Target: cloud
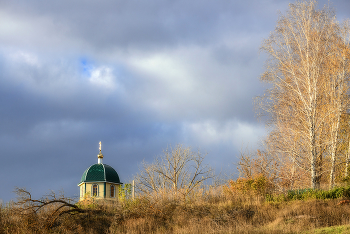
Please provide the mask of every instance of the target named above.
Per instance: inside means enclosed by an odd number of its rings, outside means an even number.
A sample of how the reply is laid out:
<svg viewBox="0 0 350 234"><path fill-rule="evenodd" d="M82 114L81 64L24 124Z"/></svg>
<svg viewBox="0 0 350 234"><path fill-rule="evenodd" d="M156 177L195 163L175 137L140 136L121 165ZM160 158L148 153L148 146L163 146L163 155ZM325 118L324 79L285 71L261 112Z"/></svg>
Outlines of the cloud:
<svg viewBox="0 0 350 234"><path fill-rule="evenodd" d="M89 80L93 86L94 85L101 87L110 91L112 91L116 88L117 84L116 85L115 80L112 69L106 66L100 66L102 67L95 68L91 71L91 75L89 79Z"/></svg>
<svg viewBox="0 0 350 234"><path fill-rule="evenodd" d="M9 59L13 60L13 62L28 64L30 66L31 66L35 67L40 68L40 64L38 60L38 57L34 54L33 54L26 52L22 51L18 51L11 54L9 54Z"/></svg>
<svg viewBox="0 0 350 234"><path fill-rule="evenodd" d="M63 189L70 197L78 193L76 185L85 169L97 161L98 142L103 140L105 161L117 170L122 180L126 183L138 170L138 165L143 159L150 162L170 144L174 146L179 143L208 152L207 163L220 170L232 163L243 145L257 146L260 138L266 134L264 127L256 122L252 103L254 96L262 94L265 88L258 81L266 57L258 54L260 43L274 29L278 10L285 11L289 1L240 1L181 0L177 1L149 0L145 1L104 0L100 1L60 1L0 1L0 146L5 157L0 167L0 177L7 178L0 192L0 198L7 201L13 198L13 186L28 187L39 197L50 189L56 190ZM347 15L347 1L338 1L336 6L340 15Z"/></svg>
<svg viewBox="0 0 350 234"><path fill-rule="evenodd" d="M266 20L275 20L276 8L265 2L257 1L251 1L248 5L243 1L226 1L222 2L194 0L190 3L186 1L166 2L158 0L144 2L126 1L105 1L101 2L85 1L84 2L64 0L57 2L30 1L32 2L20 1L13 3L0 3L2 20L0 24L1 34L0 41L8 44L41 48L52 51L57 51L68 48L72 51L83 50L88 53L99 53L113 50L120 51L127 51L136 49L151 53L159 49L187 45L209 45L233 31L244 31L249 32L258 30L262 32L266 25L258 18L262 17ZM279 6L287 5L280 1Z"/></svg>
<svg viewBox="0 0 350 234"><path fill-rule="evenodd" d="M183 128L186 133L190 135L192 139L196 139L197 143L206 145L225 144L234 146L234 148L239 149L246 144L246 146L250 145L255 147L258 146L263 136L265 136L266 132L264 127L260 125L234 120L229 121L225 122L212 121L207 121L185 123Z"/></svg>
<svg viewBox="0 0 350 234"><path fill-rule="evenodd" d="M148 55L133 54L125 59L124 63L133 73L136 86L132 87L135 91L134 99L141 100L140 105L144 106L148 106L156 112L163 118L167 119L182 118L191 119L202 118L213 118L228 119L238 115L242 118L249 118L254 119L252 100L255 94L262 90L258 82L255 82L260 73L260 69L251 70L247 69L263 60L252 53L248 55L243 53L245 48L249 50L251 43L247 42L236 47L234 43L226 44L224 40L219 45L215 44L209 47L190 46L186 47L178 47L171 49L160 51L150 56ZM218 59L219 55L226 58ZM221 62L230 59L230 62Z"/></svg>

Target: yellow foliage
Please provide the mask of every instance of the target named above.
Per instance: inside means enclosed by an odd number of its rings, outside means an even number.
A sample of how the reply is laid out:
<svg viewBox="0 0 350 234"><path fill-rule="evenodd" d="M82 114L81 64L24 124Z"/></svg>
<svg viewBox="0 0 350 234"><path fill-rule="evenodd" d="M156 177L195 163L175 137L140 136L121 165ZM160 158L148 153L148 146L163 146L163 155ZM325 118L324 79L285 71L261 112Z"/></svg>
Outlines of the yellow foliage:
<svg viewBox="0 0 350 234"><path fill-rule="evenodd" d="M241 196L250 195L263 196L272 192L274 188L274 186L271 182L270 184L269 180L263 175L261 173L250 178L239 178L235 181L231 180L228 185L224 186L224 190L226 194L234 196Z"/></svg>

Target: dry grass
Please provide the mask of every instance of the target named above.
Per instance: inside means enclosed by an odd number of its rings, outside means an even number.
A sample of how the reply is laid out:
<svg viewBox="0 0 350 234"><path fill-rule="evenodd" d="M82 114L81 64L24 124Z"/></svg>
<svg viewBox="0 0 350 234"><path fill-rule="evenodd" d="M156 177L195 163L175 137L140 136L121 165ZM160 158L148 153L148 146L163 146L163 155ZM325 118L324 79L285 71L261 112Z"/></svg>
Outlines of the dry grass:
<svg viewBox="0 0 350 234"><path fill-rule="evenodd" d="M186 202L174 199L167 199L153 200L145 198L140 198L134 202L127 201L116 204L99 203L79 205L83 209L91 209L95 212L66 214L61 216L52 227L48 228L44 223L45 217L50 214L52 208L48 207L40 212L23 214L19 213L14 203L0 208L0 233L104 233L110 234L115 233L202 233L297 233L317 228L349 224L350 214L350 204L338 205L341 199L327 200L292 201L288 202L270 203L251 198L244 201L217 195L196 197Z"/></svg>
<svg viewBox="0 0 350 234"><path fill-rule="evenodd" d="M342 206L337 205L338 201L334 200L322 201L315 200L311 201L298 201L279 203L273 203L237 204L229 200L222 200L215 203L205 202L186 204L177 204L169 201L155 206L153 211L144 212L148 215L137 212L133 213L133 209L129 209L130 213L123 217L118 215L109 229L110 233L142 233L146 232L151 233L296 233L315 228L346 224L349 223L350 213L348 205Z"/></svg>

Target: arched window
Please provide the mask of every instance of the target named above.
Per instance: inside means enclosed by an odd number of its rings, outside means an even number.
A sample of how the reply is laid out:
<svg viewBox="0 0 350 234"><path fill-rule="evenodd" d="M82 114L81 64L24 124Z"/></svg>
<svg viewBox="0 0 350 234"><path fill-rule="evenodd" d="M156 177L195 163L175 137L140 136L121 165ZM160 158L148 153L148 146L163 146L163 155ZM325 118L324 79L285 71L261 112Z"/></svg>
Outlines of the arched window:
<svg viewBox="0 0 350 234"><path fill-rule="evenodd" d="M110 197L114 197L115 195L115 187L116 186L112 185L110 187Z"/></svg>
<svg viewBox="0 0 350 234"><path fill-rule="evenodd" d="M92 196L98 196L98 185L96 184L95 183L92 187Z"/></svg>

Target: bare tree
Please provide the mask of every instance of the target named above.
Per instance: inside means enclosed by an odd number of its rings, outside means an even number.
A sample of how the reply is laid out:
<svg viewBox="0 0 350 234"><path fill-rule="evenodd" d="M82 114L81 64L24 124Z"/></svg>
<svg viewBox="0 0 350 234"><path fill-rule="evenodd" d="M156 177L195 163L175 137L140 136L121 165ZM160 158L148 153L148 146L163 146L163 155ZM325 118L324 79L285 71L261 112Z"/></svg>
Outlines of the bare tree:
<svg viewBox="0 0 350 234"><path fill-rule="evenodd" d="M151 165L143 161L140 173L135 176L135 186L138 191L143 194L148 194L161 193L163 192L177 196L179 195L185 198L205 181L213 177L213 171L209 166L204 164L203 161L206 155L202 155L199 151L193 152L190 147L184 147L179 144L174 148L170 147L163 151L163 155L156 158L154 162Z"/></svg>
<svg viewBox="0 0 350 234"><path fill-rule="evenodd" d="M268 152L272 152L275 158L279 157L282 164L286 162L291 163L291 172L295 173L296 169L302 172L306 171L310 173L311 188L319 188L321 175L325 173L324 166L324 158L327 154L331 155L332 168L334 169L336 154L337 134L339 127L340 115L347 107L345 97L348 89L346 65L347 57L347 47L344 42L341 28L336 20L334 11L326 6L321 10L317 10L317 1L310 0L289 4L289 9L285 15L280 15L276 28L263 43L262 50L268 53L269 57L266 72L261 76L261 80L273 85L258 102L258 107L270 117L268 123L272 130L270 134ZM331 169L331 185L335 179Z"/></svg>

